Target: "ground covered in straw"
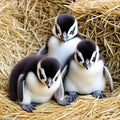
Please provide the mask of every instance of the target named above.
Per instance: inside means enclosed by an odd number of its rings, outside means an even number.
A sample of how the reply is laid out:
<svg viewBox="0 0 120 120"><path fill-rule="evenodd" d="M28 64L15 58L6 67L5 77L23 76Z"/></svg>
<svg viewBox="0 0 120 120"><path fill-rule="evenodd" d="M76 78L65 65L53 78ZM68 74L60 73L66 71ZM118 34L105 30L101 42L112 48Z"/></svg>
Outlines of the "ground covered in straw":
<svg viewBox="0 0 120 120"><path fill-rule="evenodd" d="M113 120L120 120L120 0L83 0L71 2L73 1L71 0L13 0L0 0L0 120L34 120L39 119L68 120L72 119L77 120L104 120L108 119ZM114 81L114 92L110 93L108 84L105 91L107 98L102 100L96 99L89 95L84 96L80 96L75 102L68 106L61 106L57 105L54 101L50 101L47 103L37 106L37 109L32 113L28 113L22 110L20 106L13 102L9 100L7 91L8 89L8 85L9 75L12 68L19 60L30 54L36 53L41 46L45 43L48 36L54 23L54 17L60 13L70 13L74 15L77 19L79 23L79 30L85 38L90 38L96 41L100 47L101 53L105 58L106 63L110 70Z"/></svg>

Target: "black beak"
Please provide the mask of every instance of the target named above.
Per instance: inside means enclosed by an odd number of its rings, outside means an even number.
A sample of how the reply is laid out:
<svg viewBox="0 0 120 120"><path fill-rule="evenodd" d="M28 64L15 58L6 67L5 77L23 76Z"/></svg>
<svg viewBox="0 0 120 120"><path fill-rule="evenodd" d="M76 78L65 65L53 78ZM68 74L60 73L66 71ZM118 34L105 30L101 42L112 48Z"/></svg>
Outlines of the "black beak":
<svg viewBox="0 0 120 120"><path fill-rule="evenodd" d="M50 88L52 86L53 82L51 78L48 78L45 82L48 88Z"/></svg>
<svg viewBox="0 0 120 120"><path fill-rule="evenodd" d="M83 63L83 65L87 70L89 69L91 65L89 60L88 59L84 61L86 62Z"/></svg>

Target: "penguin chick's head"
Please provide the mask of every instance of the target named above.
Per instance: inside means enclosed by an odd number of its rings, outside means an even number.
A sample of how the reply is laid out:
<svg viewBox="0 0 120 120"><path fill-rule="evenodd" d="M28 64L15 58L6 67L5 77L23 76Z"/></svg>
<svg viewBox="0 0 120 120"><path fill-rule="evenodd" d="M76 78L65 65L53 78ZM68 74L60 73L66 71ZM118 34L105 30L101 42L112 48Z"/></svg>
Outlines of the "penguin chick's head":
<svg viewBox="0 0 120 120"><path fill-rule="evenodd" d="M60 74L60 64L57 59L50 57L44 57L43 59L38 62L37 67L37 75L39 79L43 84L47 85L48 88L50 88L54 82L56 82Z"/></svg>
<svg viewBox="0 0 120 120"><path fill-rule="evenodd" d="M87 69L89 69L91 66L92 65L99 59L99 49L97 45L91 40L84 40L79 43L78 44L74 55L75 61L79 63L81 65Z"/></svg>
<svg viewBox="0 0 120 120"><path fill-rule="evenodd" d="M72 15L68 14L60 14L55 20L55 25L54 23L53 30L52 31L55 36L60 39L64 41L64 42L71 39L72 38L76 35L77 35L78 31L78 25L77 21Z"/></svg>

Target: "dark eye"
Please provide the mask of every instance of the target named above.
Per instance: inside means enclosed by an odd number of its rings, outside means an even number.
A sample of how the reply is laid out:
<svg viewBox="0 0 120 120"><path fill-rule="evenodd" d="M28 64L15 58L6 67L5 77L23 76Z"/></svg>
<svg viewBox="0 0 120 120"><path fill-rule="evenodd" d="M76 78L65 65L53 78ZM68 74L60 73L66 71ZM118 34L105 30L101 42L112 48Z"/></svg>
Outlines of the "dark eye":
<svg viewBox="0 0 120 120"><path fill-rule="evenodd" d="M96 58L97 57L93 57L92 61L95 62Z"/></svg>
<svg viewBox="0 0 120 120"><path fill-rule="evenodd" d="M57 28L57 26L55 26L56 32L56 34L59 34L59 32Z"/></svg>
<svg viewBox="0 0 120 120"><path fill-rule="evenodd" d="M97 53L96 53L92 60L94 62L95 62Z"/></svg>
<svg viewBox="0 0 120 120"><path fill-rule="evenodd" d="M74 34L75 28L75 26L72 31L71 30L70 34Z"/></svg>
<svg viewBox="0 0 120 120"><path fill-rule="evenodd" d="M54 81L57 81L58 77L55 77Z"/></svg>
<svg viewBox="0 0 120 120"><path fill-rule="evenodd" d="M77 53L77 58L78 62L82 61L82 58L81 60L80 55L79 57Z"/></svg>
<svg viewBox="0 0 120 120"><path fill-rule="evenodd" d="M43 79L44 79L44 76L42 74L40 69L39 68L40 78Z"/></svg>

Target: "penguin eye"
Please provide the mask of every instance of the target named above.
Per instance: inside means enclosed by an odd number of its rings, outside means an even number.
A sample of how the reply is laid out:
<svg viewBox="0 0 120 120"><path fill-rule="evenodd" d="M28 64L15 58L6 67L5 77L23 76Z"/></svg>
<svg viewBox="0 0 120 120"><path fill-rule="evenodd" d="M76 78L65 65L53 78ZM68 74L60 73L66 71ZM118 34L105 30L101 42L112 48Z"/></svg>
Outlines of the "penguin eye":
<svg viewBox="0 0 120 120"><path fill-rule="evenodd" d="M75 26L72 31L69 33L73 35L75 30Z"/></svg>
<svg viewBox="0 0 120 120"><path fill-rule="evenodd" d="M42 74L40 69L39 68L40 77L41 79L45 79L44 78L43 74Z"/></svg>
<svg viewBox="0 0 120 120"><path fill-rule="evenodd" d="M54 81L57 81L58 77L59 76L55 77Z"/></svg>
<svg viewBox="0 0 120 120"><path fill-rule="evenodd" d="M92 61L95 62L96 57L93 57Z"/></svg>
<svg viewBox="0 0 120 120"><path fill-rule="evenodd" d="M81 60L80 55L79 57L77 53L77 58L78 62L82 61L82 58Z"/></svg>

